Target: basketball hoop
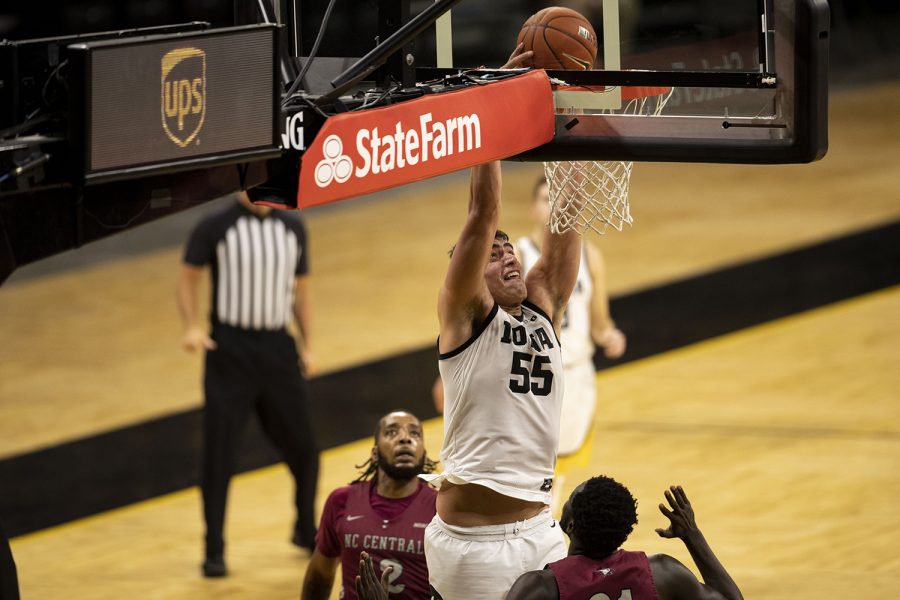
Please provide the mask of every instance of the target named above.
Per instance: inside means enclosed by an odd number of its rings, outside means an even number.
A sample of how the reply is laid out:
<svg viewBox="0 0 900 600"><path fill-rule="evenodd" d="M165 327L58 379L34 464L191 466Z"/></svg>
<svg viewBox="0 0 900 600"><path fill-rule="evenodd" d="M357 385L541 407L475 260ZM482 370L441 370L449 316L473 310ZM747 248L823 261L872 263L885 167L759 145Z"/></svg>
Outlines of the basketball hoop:
<svg viewBox="0 0 900 600"><path fill-rule="evenodd" d="M628 198L629 185L633 162L629 161L555 161L543 163L548 186L551 211L549 225L552 233L562 233L573 230L582 235L590 228L601 235L611 226L620 232L624 225L632 223ZM606 108L595 111L600 114L639 116L658 116L673 92L671 87L627 87L621 89L621 108ZM566 88L584 93L610 93L608 88ZM566 114L578 114L584 109L566 109Z"/></svg>

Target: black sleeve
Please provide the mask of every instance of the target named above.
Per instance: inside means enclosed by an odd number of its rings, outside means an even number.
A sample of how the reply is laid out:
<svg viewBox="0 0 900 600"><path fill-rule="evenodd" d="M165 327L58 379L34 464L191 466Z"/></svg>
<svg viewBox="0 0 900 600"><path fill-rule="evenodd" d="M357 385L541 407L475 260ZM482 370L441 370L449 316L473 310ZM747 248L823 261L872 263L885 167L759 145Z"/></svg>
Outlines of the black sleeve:
<svg viewBox="0 0 900 600"><path fill-rule="evenodd" d="M297 238L298 246L297 263L295 269L295 276L309 275L308 243L305 224L301 217L295 213L285 218L285 224L290 230L294 232Z"/></svg>
<svg viewBox="0 0 900 600"><path fill-rule="evenodd" d="M194 266L201 267L209 264L212 262L216 244L216 240L212 239L212 223L210 219L205 219L196 225L189 237L184 253L183 262Z"/></svg>

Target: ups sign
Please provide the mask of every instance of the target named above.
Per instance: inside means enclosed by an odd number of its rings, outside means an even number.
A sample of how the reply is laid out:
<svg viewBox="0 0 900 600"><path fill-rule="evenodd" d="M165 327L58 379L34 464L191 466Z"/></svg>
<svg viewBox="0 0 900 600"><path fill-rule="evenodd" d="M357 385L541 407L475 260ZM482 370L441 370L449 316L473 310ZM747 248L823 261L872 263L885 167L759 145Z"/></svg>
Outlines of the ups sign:
<svg viewBox="0 0 900 600"><path fill-rule="evenodd" d="M206 112L206 55L203 50L191 47L174 49L165 54L161 61L161 112L163 128L170 141L183 148L196 139L202 128Z"/></svg>
<svg viewBox="0 0 900 600"><path fill-rule="evenodd" d="M278 152L276 143L279 127L276 118L280 89L275 70L276 25L264 24L210 30L188 35L154 35L87 43L71 46L71 78L86 88L88 103L83 117L72 123L84 129L86 173L92 177L110 174L132 176L118 171L137 169L147 173L158 165L165 170L197 168L192 159L203 158L206 165L231 162L237 154ZM4 96L0 89L0 108Z"/></svg>

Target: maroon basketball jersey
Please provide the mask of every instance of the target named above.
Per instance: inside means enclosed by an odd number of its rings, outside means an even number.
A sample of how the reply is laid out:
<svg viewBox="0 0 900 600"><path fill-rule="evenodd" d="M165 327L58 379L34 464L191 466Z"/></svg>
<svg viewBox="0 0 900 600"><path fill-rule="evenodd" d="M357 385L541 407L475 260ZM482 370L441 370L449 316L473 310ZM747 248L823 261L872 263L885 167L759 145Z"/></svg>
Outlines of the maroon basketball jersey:
<svg viewBox="0 0 900 600"><path fill-rule="evenodd" d="M372 558L374 566L379 573L389 565L394 567L389 577L391 599L420 599L429 597L428 574L424 551L424 531L435 515L436 491L422 483L408 507L401 513L392 518L386 519L372 508L370 500L370 491L373 485L367 482L350 486L344 515L335 524L342 544L342 599L349 600L357 598L355 584L361 551L366 551Z"/></svg>
<svg viewBox="0 0 900 600"><path fill-rule="evenodd" d="M551 563L547 566L554 574L559 588L560 600L659 600L652 577L648 557L642 552L632 552L619 550L603 560L596 560L580 555L571 555L559 561Z"/></svg>

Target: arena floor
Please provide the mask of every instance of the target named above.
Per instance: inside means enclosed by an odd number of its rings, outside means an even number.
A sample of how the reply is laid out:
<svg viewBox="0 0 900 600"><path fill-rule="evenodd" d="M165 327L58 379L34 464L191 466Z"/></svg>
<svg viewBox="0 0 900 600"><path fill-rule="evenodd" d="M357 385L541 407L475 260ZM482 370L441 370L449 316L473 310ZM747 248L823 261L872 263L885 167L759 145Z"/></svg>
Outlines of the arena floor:
<svg viewBox="0 0 900 600"><path fill-rule="evenodd" d="M593 441L565 474L565 492L592 474L610 474L630 487L640 502L640 522L626 548L669 553L691 564L680 544L654 536L663 519L655 508L668 484L682 483L694 502L701 527L747 598L885 597L900 588L900 514L895 501L900 488L900 287L892 286L602 371L597 378L600 402ZM93 254L62 269L39 265L19 272L0 291L0 423L0 461L201 405L200 358L183 355L173 295L181 248L172 244L118 258ZM900 221L899 116L875 113L870 106L891 106L900 92L897 81L832 94L829 154L817 164L792 166L638 164L632 182L633 228L597 240L607 259L610 292L617 297ZM296 598L307 559L288 543L290 480L284 467L276 466L241 475L233 482L228 519L230 578L211 581L200 578L201 522L199 492L193 488L12 539L23 598ZM322 375L434 344L436 294L446 266L446 254L465 216L466 175L457 175L305 213L312 241L314 344ZM524 210L537 165L505 163L503 228L516 237L528 231ZM319 500L353 477L372 441L362 440L323 452ZM427 422L426 444L436 456L440 447L441 422ZM664 327L668 306L658 305L645 318ZM185 231L200 213L184 216ZM774 306L792 299L771 297Z"/></svg>

